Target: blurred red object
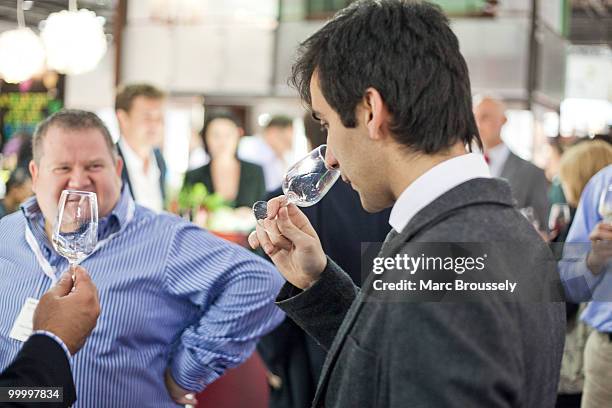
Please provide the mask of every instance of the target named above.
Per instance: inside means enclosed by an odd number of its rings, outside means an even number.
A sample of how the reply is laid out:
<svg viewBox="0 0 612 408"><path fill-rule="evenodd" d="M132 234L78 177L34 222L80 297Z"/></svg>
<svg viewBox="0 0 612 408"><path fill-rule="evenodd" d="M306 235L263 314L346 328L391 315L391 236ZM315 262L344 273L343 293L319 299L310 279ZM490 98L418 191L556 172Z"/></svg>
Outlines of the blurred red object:
<svg viewBox="0 0 612 408"><path fill-rule="evenodd" d="M236 232L229 232L209 231L219 237L242 246L249 249L248 239L248 235L244 233Z"/></svg>
<svg viewBox="0 0 612 408"><path fill-rule="evenodd" d="M196 396L198 402L197 407L206 408L211 407L234 408L268 408L269 404L269 388L266 375L266 369L259 355L255 352L247 361L240 366L236 368L228 370L224 375L210 385L201 393Z"/></svg>

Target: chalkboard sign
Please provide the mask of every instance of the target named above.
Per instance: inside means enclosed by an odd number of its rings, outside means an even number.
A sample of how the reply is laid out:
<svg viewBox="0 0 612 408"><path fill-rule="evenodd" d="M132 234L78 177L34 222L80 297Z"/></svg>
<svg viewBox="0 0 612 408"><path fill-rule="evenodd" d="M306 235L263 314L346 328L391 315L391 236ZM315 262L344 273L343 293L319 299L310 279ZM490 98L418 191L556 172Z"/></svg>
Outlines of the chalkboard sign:
<svg viewBox="0 0 612 408"><path fill-rule="evenodd" d="M0 80L0 150L7 141L17 132L26 132L32 134L37 124L51 114L61 109L64 105L64 88L65 76L52 72L47 72L39 79L28 80L19 84L10 84Z"/></svg>

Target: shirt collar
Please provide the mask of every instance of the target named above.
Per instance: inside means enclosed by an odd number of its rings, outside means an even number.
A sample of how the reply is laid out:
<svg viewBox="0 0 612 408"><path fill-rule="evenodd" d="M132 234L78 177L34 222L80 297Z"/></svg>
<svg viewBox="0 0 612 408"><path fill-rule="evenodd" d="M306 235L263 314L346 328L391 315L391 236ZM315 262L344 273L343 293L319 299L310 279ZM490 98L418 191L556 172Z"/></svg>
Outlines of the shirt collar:
<svg viewBox="0 0 612 408"><path fill-rule="evenodd" d="M487 150L487 154L489 161L489 165L491 174L495 177L499 177L503 168L504 164L509 156L510 152L509 148L507 147L505 143L501 143L493 148Z"/></svg>
<svg viewBox="0 0 612 408"><path fill-rule="evenodd" d="M419 177L402 192L395 203L390 214L389 223L397 232L401 232L411 219L422 209L449 190L469 180L477 178L491 178L489 169L482 155L474 153L470 153L449 159L433 167Z"/></svg>
<svg viewBox="0 0 612 408"><path fill-rule="evenodd" d="M119 200L109 215L99 220L98 231L98 239L101 240L106 238L112 233L117 231L122 228L128 219L129 208L134 205L129 187L124 183ZM44 230L44 218L37 201L36 196L32 196L21 205L21 209L30 226L35 237L40 241L44 242L46 238L46 234Z"/></svg>
<svg viewBox="0 0 612 408"><path fill-rule="evenodd" d="M137 168L142 172L144 167L144 160L142 160L123 138L122 136L117 143L122 152L125 163L127 165L133 166ZM152 149L149 155L149 163L152 164L156 163L155 155ZM148 167L151 168L151 166Z"/></svg>

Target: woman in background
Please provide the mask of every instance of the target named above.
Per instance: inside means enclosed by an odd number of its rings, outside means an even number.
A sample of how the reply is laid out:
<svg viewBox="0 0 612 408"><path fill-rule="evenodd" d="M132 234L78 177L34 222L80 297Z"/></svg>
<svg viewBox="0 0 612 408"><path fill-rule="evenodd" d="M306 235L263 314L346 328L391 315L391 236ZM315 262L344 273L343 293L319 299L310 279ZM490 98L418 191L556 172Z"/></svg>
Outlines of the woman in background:
<svg viewBox="0 0 612 408"><path fill-rule="evenodd" d="M238 159L236 154L239 140L242 135L243 131L238 120L230 111L217 111L207 115L202 132L203 144L206 151L210 158L209 163L186 173L184 187L190 186L202 182L206 187L209 193L217 193L234 208L243 207L250 207L265 196L265 181L262 168L255 164Z"/></svg>

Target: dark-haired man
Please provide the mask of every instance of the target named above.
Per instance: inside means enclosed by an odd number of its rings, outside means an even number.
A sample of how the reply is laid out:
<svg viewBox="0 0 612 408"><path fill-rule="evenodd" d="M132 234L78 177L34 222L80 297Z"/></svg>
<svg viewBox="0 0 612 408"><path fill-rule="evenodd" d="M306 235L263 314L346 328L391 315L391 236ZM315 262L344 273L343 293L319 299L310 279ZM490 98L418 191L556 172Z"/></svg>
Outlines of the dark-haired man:
<svg viewBox="0 0 612 408"><path fill-rule="evenodd" d="M440 9L425 2L381 0L356 2L339 12L329 23L302 44L291 80L328 132L327 164L340 169L343 177L359 194L363 208L371 212L393 206L389 222L394 229L384 242L380 257L391 258L424 243L491 243L503 236L508 243L518 242L531 248L519 257L511 251L499 251L490 273L507 272L507 263L527 271L534 288L545 286L555 276L554 262L546 246L513 206L510 189L506 181L491 179L483 156L467 152L466 146L480 143L473 115L468 72L457 41ZM293 204L286 206L282 196L268 202L268 217L248 239L253 247L262 246L287 280L277 299L278 305L328 351L313 406L338 407L543 407L554 406L564 337L564 310L561 302L505 302L491 295L481 302L432 303L420 301L422 293L401 292L394 300L369 301L373 274L367 277L360 292L345 273L324 255L318 236L303 213Z"/></svg>

